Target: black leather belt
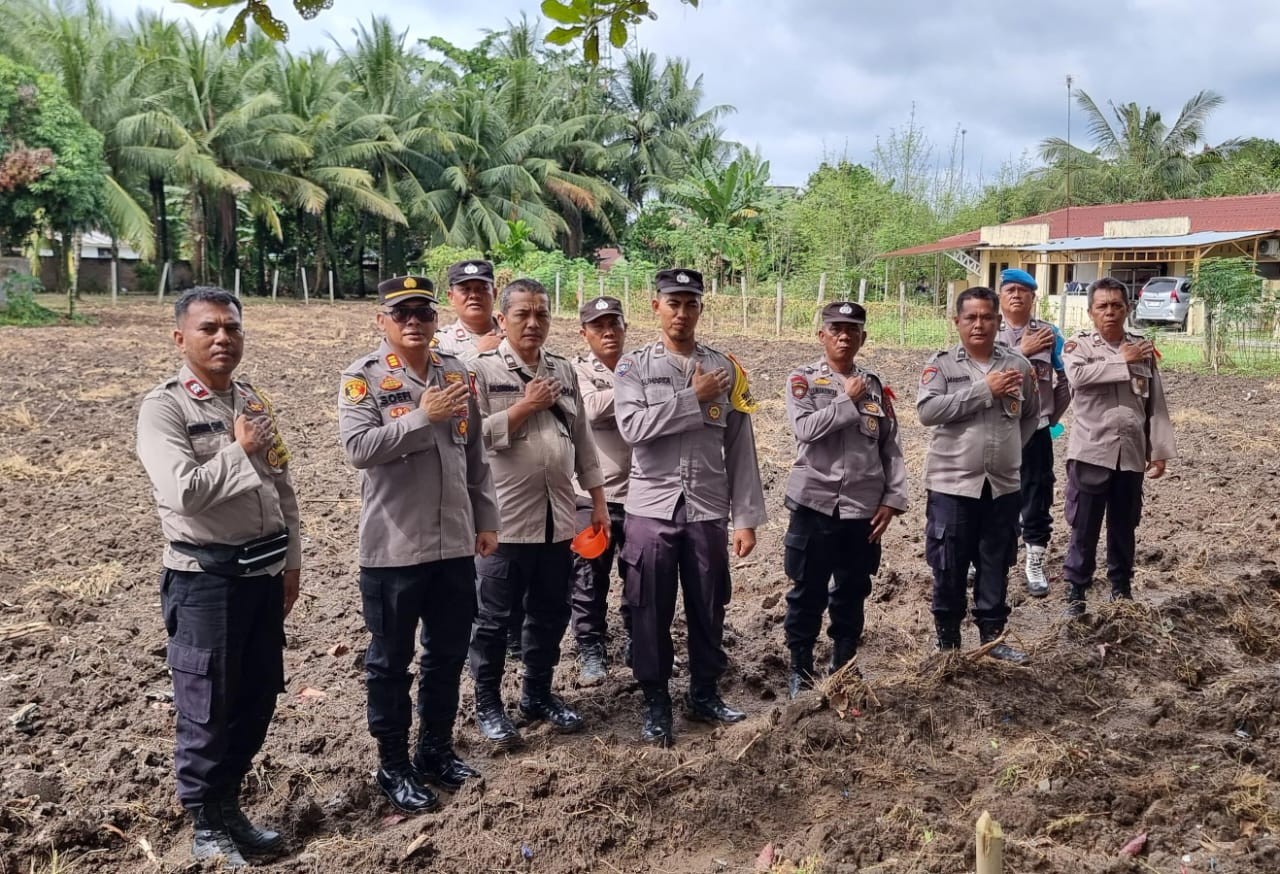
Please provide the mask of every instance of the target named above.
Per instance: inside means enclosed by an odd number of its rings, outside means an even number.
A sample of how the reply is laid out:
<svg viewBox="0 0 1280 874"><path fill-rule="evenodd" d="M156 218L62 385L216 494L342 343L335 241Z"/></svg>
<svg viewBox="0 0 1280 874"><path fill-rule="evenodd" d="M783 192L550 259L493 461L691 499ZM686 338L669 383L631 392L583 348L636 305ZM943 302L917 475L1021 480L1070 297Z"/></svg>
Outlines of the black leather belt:
<svg viewBox="0 0 1280 874"><path fill-rule="evenodd" d="M241 576L256 573L284 559L288 549L288 532L287 530L238 545L218 544L199 545L175 541L170 544L177 552L195 559L204 571L224 576Z"/></svg>

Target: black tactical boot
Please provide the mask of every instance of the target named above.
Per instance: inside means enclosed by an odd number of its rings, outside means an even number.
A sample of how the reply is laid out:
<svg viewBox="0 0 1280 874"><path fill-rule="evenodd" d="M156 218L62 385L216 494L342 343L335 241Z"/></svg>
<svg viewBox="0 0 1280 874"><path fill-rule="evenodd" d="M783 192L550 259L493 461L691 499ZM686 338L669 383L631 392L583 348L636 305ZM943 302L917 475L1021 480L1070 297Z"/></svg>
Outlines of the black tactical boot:
<svg viewBox="0 0 1280 874"><path fill-rule="evenodd" d="M573 733L582 729L584 725L582 718L561 699L552 693L550 677L536 678L525 677L519 707L521 712L528 720L544 720L550 723L555 730L561 733Z"/></svg>
<svg viewBox="0 0 1280 874"><path fill-rule="evenodd" d="M500 750L511 749L523 743L523 739L505 710L498 690L476 688L476 722L484 737Z"/></svg>
<svg viewBox="0 0 1280 874"><path fill-rule="evenodd" d="M788 694L791 699L795 699L802 690L814 688L814 676L813 651L812 646L798 646L791 648L791 667L788 685Z"/></svg>
<svg viewBox="0 0 1280 874"><path fill-rule="evenodd" d="M673 725L672 702L668 689L663 688L644 688L646 711L640 737L643 742L664 747L670 747L675 741Z"/></svg>
<svg viewBox="0 0 1280 874"><path fill-rule="evenodd" d="M248 865L223 821L220 803L210 802L193 810L194 824L194 837L191 855L198 860L208 860L221 857L221 865L226 868L240 868Z"/></svg>
<svg viewBox="0 0 1280 874"><path fill-rule="evenodd" d="M1125 600L1132 601L1133 597L1131 591L1131 583L1127 581L1123 582L1112 582L1111 587L1111 595L1110 600L1113 601Z"/></svg>
<svg viewBox="0 0 1280 874"><path fill-rule="evenodd" d="M1025 664L1028 660L1027 654L1005 643L1000 643L988 651L987 655L992 658L1016 664ZM984 645L998 639L1003 634L1003 628L985 627L980 629L980 642Z"/></svg>
<svg viewBox="0 0 1280 874"><path fill-rule="evenodd" d="M218 804L223 822L234 842L243 854L255 856L270 856L282 852L284 848L284 838L278 832L254 825L242 811L237 795L221 800Z"/></svg>
<svg viewBox="0 0 1280 874"><path fill-rule="evenodd" d="M841 638L833 640L831 659L829 667L829 673L834 673L850 661L856 655L857 647L857 640Z"/></svg>
<svg viewBox="0 0 1280 874"><path fill-rule="evenodd" d="M721 698L715 685L691 687L685 698L686 717L694 721L731 724L739 722L746 718L746 714L727 705Z"/></svg>
<svg viewBox="0 0 1280 874"><path fill-rule="evenodd" d="M944 620L935 618L935 628L937 636L936 648L940 652L959 651L961 644L961 634L959 622L954 620Z"/></svg>
<svg viewBox="0 0 1280 874"><path fill-rule="evenodd" d="M458 791L467 780L481 777L480 773L459 758L453 748L451 727L447 726L422 727L413 761L413 766L419 777L420 782L424 781L450 791Z"/></svg>
<svg viewBox="0 0 1280 874"><path fill-rule="evenodd" d="M439 799L429 788L421 784L410 762L408 751L407 737L403 735L378 738L380 766L376 774L376 783L396 809L408 814L417 814L432 810L439 806Z"/></svg>
<svg viewBox="0 0 1280 874"><path fill-rule="evenodd" d="M1063 615L1068 618L1080 618L1086 613L1086 605L1087 587L1071 584L1068 588L1066 597L1067 605Z"/></svg>
<svg viewBox="0 0 1280 874"><path fill-rule="evenodd" d="M593 643L580 646L579 651L579 685L586 687L598 685L607 678L607 667L605 657L605 649L603 643Z"/></svg>

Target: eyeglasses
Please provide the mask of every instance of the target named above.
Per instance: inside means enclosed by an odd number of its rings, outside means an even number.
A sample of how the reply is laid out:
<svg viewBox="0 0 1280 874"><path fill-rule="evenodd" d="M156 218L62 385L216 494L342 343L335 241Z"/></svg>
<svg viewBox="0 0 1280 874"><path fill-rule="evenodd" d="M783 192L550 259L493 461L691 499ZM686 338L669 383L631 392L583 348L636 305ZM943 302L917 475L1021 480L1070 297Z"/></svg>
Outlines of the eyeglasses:
<svg viewBox="0 0 1280 874"><path fill-rule="evenodd" d="M436 309L429 307L404 307L396 306L383 311L398 324L406 324L414 318L423 323L435 321L437 316Z"/></svg>

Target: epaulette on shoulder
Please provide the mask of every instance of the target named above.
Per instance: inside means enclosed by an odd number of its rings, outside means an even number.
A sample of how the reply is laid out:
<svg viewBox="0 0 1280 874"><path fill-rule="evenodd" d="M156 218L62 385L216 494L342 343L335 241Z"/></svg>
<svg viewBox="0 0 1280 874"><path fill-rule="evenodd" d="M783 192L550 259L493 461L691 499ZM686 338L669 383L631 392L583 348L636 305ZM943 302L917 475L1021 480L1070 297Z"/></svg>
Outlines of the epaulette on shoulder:
<svg viewBox="0 0 1280 874"><path fill-rule="evenodd" d="M497 358L499 353L497 349L493 349L488 351L482 352L477 355L477 359L484 358Z"/></svg>
<svg viewBox="0 0 1280 874"><path fill-rule="evenodd" d="M928 358L926 363L930 364L940 360L945 357L950 357L952 350L950 349L943 349L945 350L940 350L934 353Z"/></svg>

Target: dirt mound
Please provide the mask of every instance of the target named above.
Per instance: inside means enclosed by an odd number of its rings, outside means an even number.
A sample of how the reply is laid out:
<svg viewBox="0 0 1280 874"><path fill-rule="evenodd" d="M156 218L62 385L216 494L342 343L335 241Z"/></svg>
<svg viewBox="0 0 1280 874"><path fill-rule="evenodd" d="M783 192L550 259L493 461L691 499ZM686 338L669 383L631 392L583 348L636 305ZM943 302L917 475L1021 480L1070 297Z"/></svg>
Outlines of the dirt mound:
<svg viewBox="0 0 1280 874"><path fill-rule="evenodd" d="M724 696L750 713L744 724L713 729L677 719L678 746L654 751L637 743L642 700L614 645L614 668L604 685L580 690L570 653L556 682L588 720L589 731L569 739L527 726L527 748L490 759L466 715L458 725L459 751L485 771L485 781L453 795L438 813L409 820L393 814L372 787L373 746L364 728L363 631L355 582L356 476L340 459L333 399L338 369L373 342L368 306L250 306L248 375L277 401L294 455L307 543L303 598L288 625L288 692L247 788L250 812L283 828L293 852L270 870L322 872L378 871L705 872L753 870L766 843L776 871L961 872L972 869L974 819L986 808L1006 829L1009 872L1280 871L1280 795L1274 739L1280 727L1280 594L1277 427L1270 422L1280 384L1174 373L1167 380L1182 456L1148 491L1133 604L1093 599L1084 621L1061 619L1061 581L1050 600L1028 599L1013 576L1010 639L1034 655L1029 667L933 652L928 570L922 556L924 434L910 410L922 353L868 351L867 359L896 389L912 483L912 509L889 533L857 668L793 702L786 700L782 492L792 453L781 394L790 367L817 357L816 346L724 338L747 367L762 408L754 419L771 515L754 556L736 564L726 643L732 660ZM0 331L0 361L11 378L0 394L0 643L0 872L188 871L188 829L173 796L171 699L157 591L160 538L147 483L131 451L137 403L147 388L174 370L165 312L134 304L105 313L99 327ZM1116 855L1130 838L1146 833L1146 850L1135 860ZM1059 514L1050 565L1059 568L1066 537ZM572 325L558 324L553 346L576 348ZM509 667L504 692L513 701L519 679Z"/></svg>

